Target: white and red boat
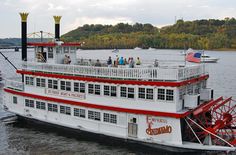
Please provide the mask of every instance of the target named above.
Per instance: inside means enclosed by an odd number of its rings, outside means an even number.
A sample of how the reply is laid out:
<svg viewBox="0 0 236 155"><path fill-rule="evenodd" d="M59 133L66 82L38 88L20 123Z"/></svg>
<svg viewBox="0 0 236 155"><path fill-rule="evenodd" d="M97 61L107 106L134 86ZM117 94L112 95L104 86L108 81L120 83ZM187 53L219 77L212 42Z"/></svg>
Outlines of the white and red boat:
<svg viewBox="0 0 236 155"><path fill-rule="evenodd" d="M110 67L103 65L96 67L90 62L78 62L76 59L76 48L81 45L78 43L64 43L59 41L48 43L28 43L28 45L35 47L35 54L34 61L23 61L22 68L17 70L17 74L23 75L22 82L6 80L4 99L4 109L21 117L61 126L114 137L140 142L154 147L162 145L186 151L192 150L205 151L235 151L236 141L236 135L235 130L236 124L235 103L231 98L223 99L222 97L215 99L213 97L213 90L207 87L207 81L209 76L202 64L179 66L151 66L147 67L141 66L132 68L116 67ZM65 55L70 56L71 60L71 64L64 64L64 59Z"/></svg>

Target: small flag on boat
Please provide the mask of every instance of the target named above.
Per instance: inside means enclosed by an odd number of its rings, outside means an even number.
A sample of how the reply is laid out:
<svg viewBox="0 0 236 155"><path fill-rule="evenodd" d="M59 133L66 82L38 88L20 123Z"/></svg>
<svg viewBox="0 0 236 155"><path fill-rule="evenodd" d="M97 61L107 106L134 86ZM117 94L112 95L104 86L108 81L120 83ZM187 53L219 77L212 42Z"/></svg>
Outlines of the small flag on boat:
<svg viewBox="0 0 236 155"><path fill-rule="evenodd" d="M191 62L200 63L201 61L201 53L197 52L196 53L192 52L191 52L187 54L186 59L187 61Z"/></svg>

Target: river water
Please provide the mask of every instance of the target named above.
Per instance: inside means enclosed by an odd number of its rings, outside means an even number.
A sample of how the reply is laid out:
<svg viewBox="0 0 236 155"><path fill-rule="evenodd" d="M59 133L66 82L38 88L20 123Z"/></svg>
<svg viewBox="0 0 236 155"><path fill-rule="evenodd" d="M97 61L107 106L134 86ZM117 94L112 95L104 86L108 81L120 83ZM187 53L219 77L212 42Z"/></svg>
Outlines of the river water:
<svg viewBox="0 0 236 155"><path fill-rule="evenodd" d="M29 124L24 122L16 122L8 124L2 122L1 118L9 114L0 109L0 154L84 154L95 155L93 154L109 155L113 154L118 155L154 154L160 155L164 154L168 155L173 153L159 149L148 148L140 145L115 140L110 138L99 136L84 135L84 133L74 133L67 131L58 129L56 130L52 127L46 127L42 125ZM214 89L215 98L221 96L227 97L231 96L236 100L236 52L218 51L205 51L205 53L211 56L221 58L217 63L206 64L206 67L210 75L208 86ZM172 60L177 59L183 61L180 63L185 63L183 56L180 56L180 50L121 50L117 53L112 53L111 50L81 50L77 53L79 58L88 59L97 59L106 60L111 55L114 61L117 55L120 57L122 56L126 58L131 57L140 57L141 61L149 62L153 62L154 59L165 59ZM6 78L16 76L14 68L9 65L1 56L0 58L0 69L5 79ZM20 52L14 52L9 50L2 53L18 67L20 66L21 54ZM0 87L0 105L2 102L2 90L3 84ZM29 50L28 55L30 60L33 56L33 52Z"/></svg>

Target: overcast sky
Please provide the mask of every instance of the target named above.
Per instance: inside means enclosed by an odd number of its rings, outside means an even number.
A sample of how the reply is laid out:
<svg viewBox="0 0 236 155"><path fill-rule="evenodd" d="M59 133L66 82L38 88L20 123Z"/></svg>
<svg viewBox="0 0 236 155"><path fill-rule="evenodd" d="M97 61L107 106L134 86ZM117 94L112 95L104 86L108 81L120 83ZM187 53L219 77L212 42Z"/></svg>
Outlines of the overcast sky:
<svg viewBox="0 0 236 155"><path fill-rule="evenodd" d="M236 17L236 0L0 0L0 15L1 19L0 30L0 38L16 37L20 37L20 19L19 12L29 12L28 21L28 33L42 30L46 32L54 32L54 24L53 15L62 15L61 26L61 35L84 24L115 24L121 22L129 23L132 24L136 22L145 23L150 23L158 27L175 23L175 17L178 19L182 18L186 20L207 19L211 18L218 19L223 19L226 17Z"/></svg>

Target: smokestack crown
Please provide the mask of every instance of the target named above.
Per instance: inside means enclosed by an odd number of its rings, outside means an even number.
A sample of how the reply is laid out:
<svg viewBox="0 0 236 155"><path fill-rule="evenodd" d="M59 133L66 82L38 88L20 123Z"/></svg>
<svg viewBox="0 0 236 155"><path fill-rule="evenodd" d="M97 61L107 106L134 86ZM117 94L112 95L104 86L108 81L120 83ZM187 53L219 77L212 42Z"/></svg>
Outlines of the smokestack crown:
<svg viewBox="0 0 236 155"><path fill-rule="evenodd" d="M21 13L19 13L21 17L21 21L23 22L27 22L27 18L29 13L23 12Z"/></svg>
<svg viewBox="0 0 236 155"><path fill-rule="evenodd" d="M55 24L60 24L60 22L61 16L53 16L54 20L55 20Z"/></svg>

